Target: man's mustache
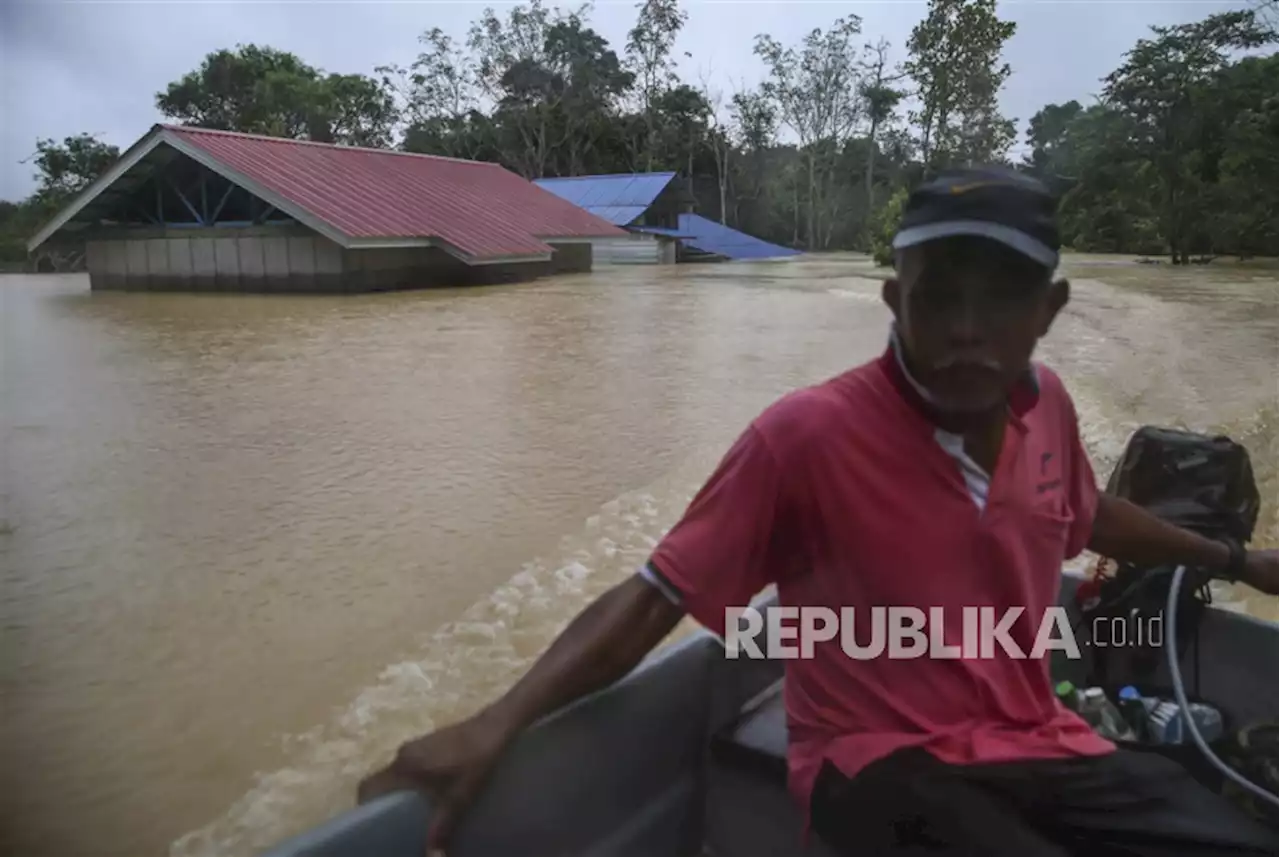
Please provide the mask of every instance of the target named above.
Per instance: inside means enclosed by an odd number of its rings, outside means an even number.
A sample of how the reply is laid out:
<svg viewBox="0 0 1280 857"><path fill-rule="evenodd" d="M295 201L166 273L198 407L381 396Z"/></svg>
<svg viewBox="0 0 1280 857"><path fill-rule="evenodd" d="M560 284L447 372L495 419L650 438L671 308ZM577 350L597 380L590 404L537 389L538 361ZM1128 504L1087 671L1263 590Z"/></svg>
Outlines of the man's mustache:
<svg viewBox="0 0 1280 857"><path fill-rule="evenodd" d="M929 370L934 372L947 370L955 368L966 369L983 369L995 372L1002 372L1002 365L997 361L990 358L973 358L952 356L944 358L932 364Z"/></svg>

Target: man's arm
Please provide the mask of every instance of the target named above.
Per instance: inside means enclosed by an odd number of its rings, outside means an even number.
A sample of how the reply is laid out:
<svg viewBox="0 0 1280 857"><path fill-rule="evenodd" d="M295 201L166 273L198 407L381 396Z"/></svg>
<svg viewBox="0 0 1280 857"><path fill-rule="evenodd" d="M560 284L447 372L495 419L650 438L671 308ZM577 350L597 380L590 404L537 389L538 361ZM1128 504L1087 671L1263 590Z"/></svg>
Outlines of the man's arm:
<svg viewBox="0 0 1280 857"><path fill-rule="evenodd" d="M392 763L362 780L356 793L361 804L393 791L419 788L431 793L436 802L428 841L433 851L445 845L460 818L483 787L493 766L512 742L528 726L568 704L621 680L676 626L684 612L638 573L610 590L583 609L521 679L500 698L470 718L403 744Z"/></svg>
<svg viewBox="0 0 1280 857"><path fill-rule="evenodd" d="M783 488L780 468L758 429L752 426L738 438L681 518L654 549L647 568L602 597L576 618L522 680L483 714L506 732L519 732L540 717L622 678L688 614L718 635L723 635L725 608L744 604L771 581L777 565Z"/></svg>
<svg viewBox="0 0 1280 857"><path fill-rule="evenodd" d="M1100 492L1088 548L1094 552L1113 559L1143 566L1178 564L1205 568L1217 573L1226 570L1230 551L1226 545L1168 523L1128 500Z"/></svg>
<svg viewBox="0 0 1280 857"><path fill-rule="evenodd" d="M1046 387L1055 388L1061 397L1065 426L1064 430L1069 450L1067 472L1067 493L1074 520L1068 538L1066 557L1074 557L1085 547L1105 557L1142 566L1177 565L1204 569L1219 577L1230 577L1232 550L1225 544L1173 525L1129 501L1100 491L1087 453L1080 437L1078 416L1070 396L1056 374L1042 368L1041 377ZM1239 580L1265 593L1278 594L1277 551L1267 550L1245 552L1243 565L1236 569Z"/></svg>
<svg viewBox="0 0 1280 857"><path fill-rule="evenodd" d="M526 674L505 694L479 715L488 720L506 736L514 736L541 718L580 698L610 686L630 673L677 625L685 613L657 588L637 574L602 595L574 619Z"/></svg>
<svg viewBox="0 0 1280 857"><path fill-rule="evenodd" d="M1227 570L1231 554L1227 545L1171 524L1125 499L1099 493L1088 548L1105 557L1142 566L1181 565L1204 568L1221 577ZM1239 580L1267 594L1278 594L1276 551L1250 551L1246 554Z"/></svg>
<svg viewBox="0 0 1280 857"><path fill-rule="evenodd" d="M738 439L674 527L654 550L645 574L637 573L599 598L576 617L512 689L474 716L401 745L393 763L362 781L357 793L361 803L390 791L411 788L426 790L436 801L429 841L435 848L447 841L455 824L479 792L493 767L513 740L536 720L625 677L687 614L722 635L725 609L743 603L770 582L772 558L780 544L781 470L759 432L753 426Z"/></svg>

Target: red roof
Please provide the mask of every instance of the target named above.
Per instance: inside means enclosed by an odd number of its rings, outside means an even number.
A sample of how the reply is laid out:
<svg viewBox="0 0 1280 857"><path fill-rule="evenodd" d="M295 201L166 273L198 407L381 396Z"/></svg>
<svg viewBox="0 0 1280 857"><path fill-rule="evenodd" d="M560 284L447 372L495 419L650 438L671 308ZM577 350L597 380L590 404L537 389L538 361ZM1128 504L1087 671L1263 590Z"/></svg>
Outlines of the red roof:
<svg viewBox="0 0 1280 857"><path fill-rule="evenodd" d="M552 250L542 239L624 236L628 233L495 164L384 150L358 148L180 126L162 126L177 140L193 147L351 239L407 239L438 238L474 260L547 254Z"/></svg>

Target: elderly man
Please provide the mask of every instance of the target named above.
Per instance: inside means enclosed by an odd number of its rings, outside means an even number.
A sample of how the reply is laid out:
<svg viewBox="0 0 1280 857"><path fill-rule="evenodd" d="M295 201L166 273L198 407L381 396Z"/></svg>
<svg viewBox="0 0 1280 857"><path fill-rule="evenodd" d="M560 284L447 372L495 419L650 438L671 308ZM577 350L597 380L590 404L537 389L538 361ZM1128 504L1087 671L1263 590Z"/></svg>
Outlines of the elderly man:
<svg viewBox="0 0 1280 857"><path fill-rule="evenodd" d="M882 357L778 400L747 427L643 569L587 607L511 691L470 719L403 745L392 765L361 783L362 800L393 788L423 787L440 803L432 841L440 845L512 738L538 718L621 678L687 614L723 636L726 612L773 583L786 606L909 606L959 617L963 607L1026 608L1008 633L1024 652L1032 649L1040 618L1056 601L1063 561L1086 549L1139 564L1176 563L1205 568L1273 594L1277 589L1277 553L1245 551L1166 524L1124 500L1100 494L1080 437L1073 402L1058 376L1030 358L1069 297L1068 282L1054 279L1059 249L1053 199L1039 182L1009 170L963 171L933 181L911 195L896 242L896 274L882 289L894 322ZM814 658L787 661L785 686L791 788L817 834L840 854L1209 855L1276 853L1275 839L1169 762L1116 749L1055 699L1046 659L996 657L911 660L849 658L835 639L816 646Z"/></svg>

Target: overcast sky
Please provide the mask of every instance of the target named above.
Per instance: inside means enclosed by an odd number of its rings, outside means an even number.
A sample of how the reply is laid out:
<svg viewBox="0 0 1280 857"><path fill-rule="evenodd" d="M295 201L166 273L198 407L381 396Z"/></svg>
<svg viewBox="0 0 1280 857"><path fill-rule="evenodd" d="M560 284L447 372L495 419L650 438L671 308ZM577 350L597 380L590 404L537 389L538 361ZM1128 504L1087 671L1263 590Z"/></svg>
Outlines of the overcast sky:
<svg viewBox="0 0 1280 857"><path fill-rule="evenodd" d="M513 3L466 2L229 0L139 0L135 2L58 2L54 0L0 0L0 199L19 199L33 189L32 166L24 163L38 138L61 138L84 130L124 149L162 118L153 105L155 93L199 64L209 51L252 42L294 52L311 64L329 72L370 73L376 64L409 64L417 54L416 35L435 25L460 38L486 5L502 12ZM1018 0L1000 3L1000 15L1017 23L1017 32L1006 47L1005 58L1014 70L1000 100L1006 116L1018 118L1021 132L1030 116L1046 103L1087 99L1149 25L1185 22L1244 4L1222 0ZM753 37L763 31L788 44L844 14L855 13L863 18L863 38L872 42L882 36L892 42L894 61L901 61L911 28L925 15L926 3L909 0L870 2L807 2L803 0L683 0L690 17L677 46L693 56L682 60L682 72L695 83L703 74L724 91L760 80L762 66L752 52ZM597 0L591 23L621 52L635 16L635 0Z"/></svg>

